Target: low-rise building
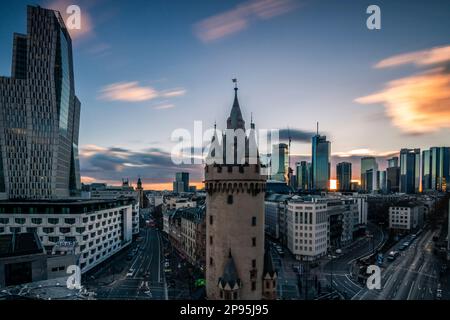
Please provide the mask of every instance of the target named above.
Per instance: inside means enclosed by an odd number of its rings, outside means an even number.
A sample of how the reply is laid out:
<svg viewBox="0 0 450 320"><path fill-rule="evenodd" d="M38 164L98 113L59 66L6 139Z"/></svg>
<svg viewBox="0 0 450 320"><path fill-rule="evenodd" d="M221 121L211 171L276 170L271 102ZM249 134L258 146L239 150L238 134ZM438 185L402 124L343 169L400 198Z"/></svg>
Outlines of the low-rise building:
<svg viewBox="0 0 450 320"><path fill-rule="evenodd" d="M326 255L328 247L328 229L329 223L326 199L310 198L308 199L299 199L288 201L287 220L287 247L298 260L312 261Z"/></svg>
<svg viewBox="0 0 450 320"><path fill-rule="evenodd" d="M16 201L0 202L0 234L15 234L28 232L37 234L47 254L51 254L62 241L73 244L75 248L75 254L79 256L79 265L83 273L93 268L131 243L132 239L132 210L134 202L130 199L119 199L115 200L73 200L51 201Z"/></svg>
<svg viewBox="0 0 450 320"><path fill-rule="evenodd" d="M415 230L421 227L423 223L424 217L424 207L422 204L415 202L408 202L406 203L400 203L395 206L389 207L389 227L392 231L399 232L410 232Z"/></svg>

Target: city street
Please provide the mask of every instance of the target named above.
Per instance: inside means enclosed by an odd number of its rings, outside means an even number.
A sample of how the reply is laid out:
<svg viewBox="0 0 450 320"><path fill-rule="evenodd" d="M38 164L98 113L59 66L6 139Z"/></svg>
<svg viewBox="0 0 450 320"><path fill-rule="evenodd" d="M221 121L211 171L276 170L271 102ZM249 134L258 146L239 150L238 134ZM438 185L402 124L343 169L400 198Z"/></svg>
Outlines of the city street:
<svg viewBox="0 0 450 320"><path fill-rule="evenodd" d="M364 287L353 299L362 300L367 299L371 300L375 299L382 300L435 300L438 280L440 263L433 254L433 238L438 232L429 230L423 232L415 241L392 262L385 261L381 269L382 279L382 290L370 290ZM398 244L390 249L390 251L398 249Z"/></svg>
<svg viewBox="0 0 450 320"><path fill-rule="evenodd" d="M90 279L87 283L89 290L94 291L97 299L167 299L167 289L161 263L161 244L159 231L153 228L144 228L141 232L142 240L129 248L125 253L119 254L110 261L94 275L95 279ZM135 248L139 248L131 261L126 261L126 256Z"/></svg>
<svg viewBox="0 0 450 320"><path fill-rule="evenodd" d="M387 236L381 228L375 224L369 223L368 226L368 230L374 237L364 237L357 240L350 245L342 249L342 254L330 257L322 264L323 266L318 273L320 282L321 280L325 285L330 286L332 280L332 288L338 291L347 299L349 299L358 293L362 289L361 285L352 278L352 274L354 262L359 259L372 253L383 244Z"/></svg>

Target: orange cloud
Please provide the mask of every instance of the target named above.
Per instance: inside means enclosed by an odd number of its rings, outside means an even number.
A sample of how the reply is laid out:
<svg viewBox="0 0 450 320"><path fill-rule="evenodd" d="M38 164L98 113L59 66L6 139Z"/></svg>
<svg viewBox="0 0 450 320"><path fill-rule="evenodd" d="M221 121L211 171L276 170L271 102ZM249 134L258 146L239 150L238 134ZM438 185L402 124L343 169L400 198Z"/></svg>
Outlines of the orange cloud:
<svg viewBox="0 0 450 320"><path fill-rule="evenodd" d="M197 37L204 42L210 42L241 31L247 28L251 22L251 19L268 19L288 12L294 9L298 4L291 0L250 0L228 11L205 19L201 21L194 26L194 31Z"/></svg>
<svg viewBox="0 0 450 320"><path fill-rule="evenodd" d="M390 57L379 62L375 66L375 68L382 68L393 67L406 64L410 64L412 63L418 66L423 66L436 64L443 63L450 60L450 46L442 46L424 50L408 53L397 55Z"/></svg>
<svg viewBox="0 0 450 320"><path fill-rule="evenodd" d="M138 102L150 100L158 97L157 91L151 87L145 87L139 86L139 82L121 82L108 85L101 90L101 94L100 98L106 100L113 101L117 101Z"/></svg>
<svg viewBox="0 0 450 320"><path fill-rule="evenodd" d="M359 103L366 104L382 103L385 107L387 115L392 119L393 124L406 133L415 134L420 134L438 131L443 128L450 128L450 73L446 72L444 68L437 68L428 72L392 81L387 84L384 90L374 94L356 99L355 101Z"/></svg>

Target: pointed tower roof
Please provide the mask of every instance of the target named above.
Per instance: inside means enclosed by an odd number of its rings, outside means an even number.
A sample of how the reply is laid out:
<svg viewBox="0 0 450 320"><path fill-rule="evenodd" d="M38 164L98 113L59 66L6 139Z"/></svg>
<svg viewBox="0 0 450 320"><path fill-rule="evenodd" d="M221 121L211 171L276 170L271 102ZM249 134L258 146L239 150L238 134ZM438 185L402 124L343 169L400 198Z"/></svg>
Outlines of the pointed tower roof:
<svg viewBox="0 0 450 320"><path fill-rule="evenodd" d="M219 282L218 284L221 289L225 289L232 290L238 289L240 286L240 280L238 276L236 268L235 263L231 254L231 249L229 252L228 260L225 266L222 277L219 278Z"/></svg>
<svg viewBox="0 0 450 320"><path fill-rule="evenodd" d="M268 245L265 246L264 261L263 274L263 278L275 278L277 273L276 272L275 268L274 268L272 259L270 255L270 249Z"/></svg>
<svg viewBox="0 0 450 320"><path fill-rule="evenodd" d="M241 129L245 130L245 122L243 119L237 95L238 88L237 85L237 79L232 79L235 84L235 95L233 104L231 112L229 117L227 121L227 129Z"/></svg>

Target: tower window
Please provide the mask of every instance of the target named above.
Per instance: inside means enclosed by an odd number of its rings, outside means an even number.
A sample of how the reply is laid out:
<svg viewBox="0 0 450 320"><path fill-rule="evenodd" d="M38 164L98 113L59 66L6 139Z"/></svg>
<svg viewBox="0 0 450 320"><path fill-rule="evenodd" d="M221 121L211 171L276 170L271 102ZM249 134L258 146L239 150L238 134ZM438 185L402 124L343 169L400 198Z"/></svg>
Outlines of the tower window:
<svg viewBox="0 0 450 320"><path fill-rule="evenodd" d="M212 267L213 263L213 259L211 256L210 259L209 263Z"/></svg>
<svg viewBox="0 0 450 320"><path fill-rule="evenodd" d="M232 195L228 195L227 199L227 203L229 204L233 204L233 196Z"/></svg>
<svg viewBox="0 0 450 320"><path fill-rule="evenodd" d="M253 281L251 287L252 291L255 291L256 289L256 283L257 282Z"/></svg>
<svg viewBox="0 0 450 320"><path fill-rule="evenodd" d="M214 216L210 215L210 220L209 218L210 222L210 225L214 224L213 223L213 217Z"/></svg>
<svg viewBox="0 0 450 320"><path fill-rule="evenodd" d="M252 261L252 268L256 268L256 261L254 258Z"/></svg>
<svg viewBox="0 0 450 320"><path fill-rule="evenodd" d="M256 245L256 237L253 237L252 240L252 246L255 247Z"/></svg>
<svg viewBox="0 0 450 320"><path fill-rule="evenodd" d="M233 300L237 300L238 298L237 292L233 292Z"/></svg>
<svg viewBox="0 0 450 320"><path fill-rule="evenodd" d="M214 244L213 243L213 238L214 237L210 236L209 241L210 245Z"/></svg>
<svg viewBox="0 0 450 320"><path fill-rule="evenodd" d="M256 216L252 217L252 226L256 226L256 217L254 217Z"/></svg>
<svg viewBox="0 0 450 320"><path fill-rule="evenodd" d="M228 172L231 173L233 172L233 167L232 166L228 166Z"/></svg>

